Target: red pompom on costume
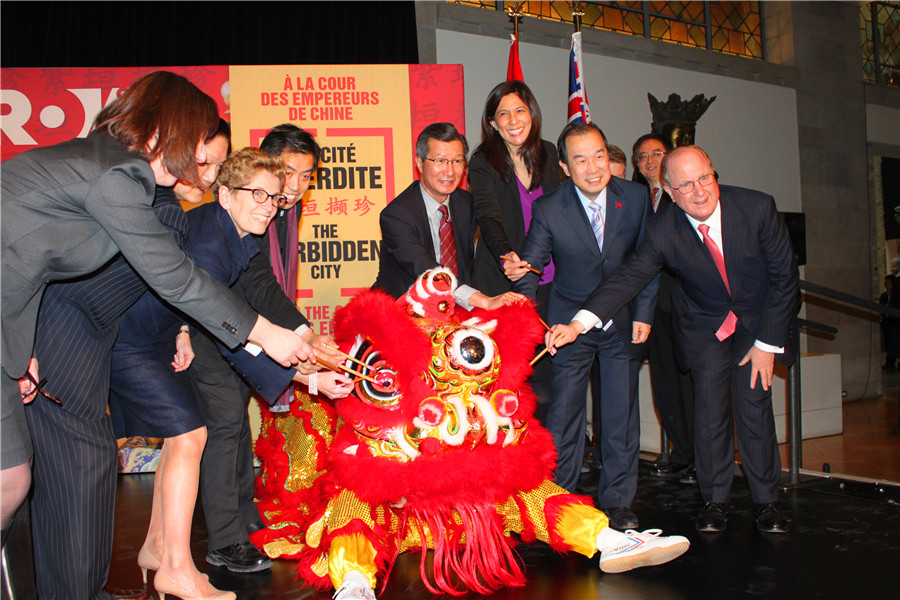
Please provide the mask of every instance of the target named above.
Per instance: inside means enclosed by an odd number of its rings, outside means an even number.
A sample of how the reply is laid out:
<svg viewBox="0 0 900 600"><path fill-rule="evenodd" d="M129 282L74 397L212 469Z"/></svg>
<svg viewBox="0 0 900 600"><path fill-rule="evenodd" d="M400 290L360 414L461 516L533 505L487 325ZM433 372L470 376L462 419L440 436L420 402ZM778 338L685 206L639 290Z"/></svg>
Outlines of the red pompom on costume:
<svg viewBox="0 0 900 600"><path fill-rule="evenodd" d="M514 533L525 542L541 539L560 552L574 550L591 557L597 550L597 535L608 526L606 517L585 497L572 495L549 481L556 461L551 435L532 417L536 402L526 380L535 348L544 332L531 302L521 301L492 311L460 309L453 300L455 280L447 270L437 269L424 273L399 301L380 291L363 291L336 313L336 342L359 362L346 364L374 380L355 379L353 392L330 407L298 392L290 413L264 415L264 425L256 450L264 465L258 495L267 527L251 539L271 556L297 559L300 577L319 588L339 587L348 571L361 571L374 589L377 577L384 579L399 552L434 549L433 570L427 573L424 553L419 567L425 584L432 592L459 595L467 589L484 594L505 586L524 585L525 577L514 553Z"/></svg>

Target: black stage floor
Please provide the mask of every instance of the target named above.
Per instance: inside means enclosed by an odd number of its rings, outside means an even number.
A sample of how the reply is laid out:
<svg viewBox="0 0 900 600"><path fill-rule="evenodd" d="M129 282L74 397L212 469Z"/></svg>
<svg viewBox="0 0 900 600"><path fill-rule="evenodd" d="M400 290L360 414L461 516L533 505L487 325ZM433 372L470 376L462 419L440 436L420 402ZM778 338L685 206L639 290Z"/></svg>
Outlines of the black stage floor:
<svg viewBox="0 0 900 600"><path fill-rule="evenodd" d="M688 600L747 598L762 599L875 599L900 597L900 486L813 476L801 486L782 493L782 503L791 518L791 533L784 535L761 534L754 529L749 491L743 478L736 476L727 532L705 535L694 530L692 518L701 505L697 488L649 476L649 463L642 462L639 489L633 508L645 528L662 528L664 532L684 535L692 541L690 551L672 563L616 575L602 574L595 559L557 554L541 543L519 548L530 582L523 588L502 590L490 597L496 600ZM116 538L110 585L120 588L140 587L140 572L135 562L149 516L152 475L124 475L119 478L116 517ZM327 600L333 592L317 592L295 581L292 562L277 560L270 572L240 576L205 563L206 533L201 511L196 511L192 550L199 568L208 572L215 586L236 591L240 600ZM383 600L421 600L434 598L421 583L418 572L419 556L414 554L399 557L385 590L377 596ZM20 576L31 566L24 557L29 553L11 551L12 571ZM593 474L583 476L580 492L590 493ZM16 593L19 600L34 598L33 588ZM19 537L20 548L29 545Z"/></svg>

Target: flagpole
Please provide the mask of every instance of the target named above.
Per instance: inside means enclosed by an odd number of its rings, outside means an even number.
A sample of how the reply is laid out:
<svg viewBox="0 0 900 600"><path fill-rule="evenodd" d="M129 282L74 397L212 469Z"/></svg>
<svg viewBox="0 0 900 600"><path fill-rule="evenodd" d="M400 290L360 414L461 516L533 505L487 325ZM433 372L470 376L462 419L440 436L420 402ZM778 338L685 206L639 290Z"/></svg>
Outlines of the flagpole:
<svg viewBox="0 0 900 600"><path fill-rule="evenodd" d="M524 15L522 11L524 7L525 2L517 2L505 10L513 21L515 39L518 40L519 34L519 22Z"/></svg>
<svg viewBox="0 0 900 600"><path fill-rule="evenodd" d="M585 14L583 2L579 1L568 2L573 19L574 29L576 33L581 32L582 26L582 18Z"/></svg>
<svg viewBox="0 0 900 600"><path fill-rule="evenodd" d="M569 93L567 107L567 123L575 122L590 123L591 119L586 93L584 89L582 56L581 35L582 18L585 13L583 2L568 2L575 30L572 35L572 43L570 51L569 70Z"/></svg>
<svg viewBox="0 0 900 600"><path fill-rule="evenodd" d="M524 77L519 59L519 51L518 47L519 35L519 22L523 15L524 2L517 2L505 10L513 21L514 27L514 31L510 48L509 60L507 70L507 81L511 81L515 80L524 81Z"/></svg>

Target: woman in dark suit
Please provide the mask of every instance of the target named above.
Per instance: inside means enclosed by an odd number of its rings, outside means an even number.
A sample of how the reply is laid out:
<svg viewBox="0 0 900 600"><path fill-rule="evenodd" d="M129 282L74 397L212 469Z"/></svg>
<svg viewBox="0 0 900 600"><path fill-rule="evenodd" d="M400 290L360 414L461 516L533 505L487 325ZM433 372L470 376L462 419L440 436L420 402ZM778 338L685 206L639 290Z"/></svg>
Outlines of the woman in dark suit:
<svg viewBox="0 0 900 600"><path fill-rule="evenodd" d="M469 177L480 233L475 253L473 286L488 296L494 296L510 291L511 283L503 273L503 255L518 261L517 252L521 249L530 223L532 202L543 194L555 190L559 185L558 152L553 144L541 138L541 112L533 93L523 81L508 81L497 85L488 95L481 121L482 142L473 154L469 167ZM536 363L534 372L530 380L540 403L544 405L551 400L549 358L545 357ZM545 320L554 267L552 261L544 272L535 298L540 316Z"/></svg>
<svg viewBox="0 0 900 600"><path fill-rule="evenodd" d="M183 595L195 593L204 598L233 599L235 595L215 589L195 567L190 552L190 534L198 483L200 459L206 442L206 430L186 371L194 357L189 328L182 314L172 310L154 294L147 292L122 316L118 337L112 352L110 408L117 438L132 436L160 437L165 439L156 470L151 516L147 535L138 555L138 562L146 585L148 570L162 571L156 578L177 583L169 589ZM178 183L172 188L157 187L156 207L167 205L172 212L180 213L179 227L172 230L181 248L189 234L186 215L178 200L199 204L203 198L203 190L213 184L230 148L230 126L222 119L212 139L206 141L207 161L198 167L205 188Z"/></svg>
<svg viewBox="0 0 900 600"><path fill-rule="evenodd" d="M159 70L140 79L98 115L93 132L87 137L21 154L3 164L2 193L2 366L0 397L3 433L0 451L2 523L4 529L29 488L32 447L22 403L33 400L39 379L37 362L32 359L38 310L47 284L93 273L121 252L143 279L164 298L193 317L232 347L251 338L286 364L309 358L309 345L292 332L275 327L189 261L151 209L156 185L173 185L178 178L199 183L197 163L206 161L203 141L215 130L219 118L215 102L183 77ZM83 460L100 466L107 458L104 440L96 438L98 451Z"/></svg>

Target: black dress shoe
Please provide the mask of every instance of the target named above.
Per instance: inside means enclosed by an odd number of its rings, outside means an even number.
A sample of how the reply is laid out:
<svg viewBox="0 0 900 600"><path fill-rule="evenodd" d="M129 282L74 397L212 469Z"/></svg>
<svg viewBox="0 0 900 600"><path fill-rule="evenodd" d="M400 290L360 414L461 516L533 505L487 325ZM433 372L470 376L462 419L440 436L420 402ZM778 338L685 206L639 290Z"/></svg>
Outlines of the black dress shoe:
<svg viewBox="0 0 900 600"><path fill-rule="evenodd" d="M640 526L637 516L627 507L609 507L600 509L607 515L609 522L609 526L614 529L621 530L636 529Z"/></svg>
<svg viewBox="0 0 900 600"><path fill-rule="evenodd" d="M692 465L683 471L678 479L679 483L691 485L695 485L698 483L696 470L694 466Z"/></svg>
<svg viewBox="0 0 900 600"><path fill-rule="evenodd" d="M272 567L272 561L247 540L216 550L210 550L207 555L206 560L209 564L216 566L223 566L232 572L243 573L250 573L264 570Z"/></svg>
<svg viewBox="0 0 900 600"><path fill-rule="evenodd" d="M775 503L755 504L754 513L757 529L763 532L772 533L786 533L789 528L789 521L787 517L779 508Z"/></svg>
<svg viewBox="0 0 900 600"><path fill-rule="evenodd" d="M679 479L685 471L691 468L691 465L672 463L657 463L651 470L651 475L657 477L668 479Z"/></svg>
<svg viewBox="0 0 900 600"><path fill-rule="evenodd" d="M696 519L696 530L706 532L716 532L726 530L727 516L726 516L728 505L725 503L721 503L707 502L699 513Z"/></svg>

